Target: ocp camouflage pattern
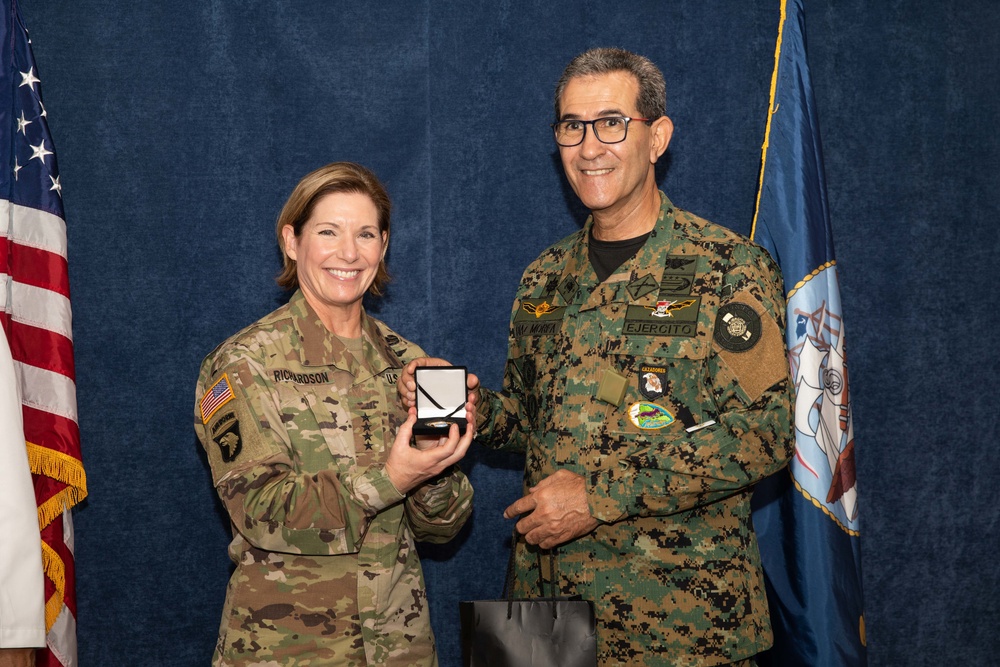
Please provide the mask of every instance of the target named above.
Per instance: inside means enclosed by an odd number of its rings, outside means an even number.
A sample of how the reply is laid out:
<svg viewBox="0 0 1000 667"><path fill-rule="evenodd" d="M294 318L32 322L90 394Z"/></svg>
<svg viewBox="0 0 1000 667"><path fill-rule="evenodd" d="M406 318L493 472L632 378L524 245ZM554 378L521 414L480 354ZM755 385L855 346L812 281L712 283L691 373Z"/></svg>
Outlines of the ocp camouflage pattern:
<svg viewBox="0 0 1000 667"><path fill-rule="evenodd" d="M793 452L792 389L784 343L784 303L780 271L765 251L737 234L678 209L661 193L661 213L647 242L634 257L600 285L588 258L589 219L583 230L550 247L525 270L513 307L503 392L481 391L479 440L492 447L526 450L525 490L561 468L586 476L591 514L603 523L594 531L555 550L561 593L594 600L597 614L600 665L717 665L743 660L769 647L772 640L759 556L749 514L753 483L783 468ZM516 544L516 590L520 595L538 596L538 558L534 547ZM624 397L615 383L624 378Z"/></svg>
<svg viewBox="0 0 1000 667"><path fill-rule="evenodd" d="M402 496L391 483L383 465L398 427L407 416L394 388L401 367L424 352L363 312L363 358L357 358L336 337L329 334L299 291L295 293L289 303L227 340L203 361L196 392L195 429L207 454L217 491L231 519L234 537L228 551L237 568L230 579L213 665L217 667L314 667L320 665L437 665L423 578L414 539L443 543L455 535L471 513L472 487L457 469Z"/></svg>

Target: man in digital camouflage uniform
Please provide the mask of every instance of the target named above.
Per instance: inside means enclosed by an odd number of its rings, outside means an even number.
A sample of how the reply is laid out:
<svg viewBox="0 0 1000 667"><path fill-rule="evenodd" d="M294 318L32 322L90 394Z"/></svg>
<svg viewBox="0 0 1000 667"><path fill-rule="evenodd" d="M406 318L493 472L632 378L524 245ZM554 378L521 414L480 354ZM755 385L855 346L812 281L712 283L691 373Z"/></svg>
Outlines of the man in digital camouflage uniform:
<svg viewBox="0 0 1000 667"><path fill-rule="evenodd" d="M394 434L407 416L394 391L399 369L423 351L373 318L362 315L362 336L355 351L336 343L300 290L281 308L226 341L204 360L196 391L195 428L206 451L217 491L232 521L234 537L228 551L237 566L229 585L213 666L284 667L291 665L401 666L437 664L426 593L414 539L442 543L456 534L471 513L472 488L457 467L403 495L392 484L384 464Z"/></svg>
<svg viewBox="0 0 1000 667"><path fill-rule="evenodd" d="M598 617L598 653L601 666L750 664L772 641L760 561L749 514L753 483L783 468L793 451L791 386L784 344L784 302L780 272L766 252L741 236L674 207L654 182L654 165L667 148L674 127L666 116L663 74L647 59L616 49L596 49L575 58L557 86L555 135L568 181L592 214L583 229L549 248L526 269L514 301L503 392L481 391L479 441L493 447L526 450L525 495L505 511L525 537L516 544L516 593L538 596L538 549L553 548L561 593L593 599Z"/></svg>

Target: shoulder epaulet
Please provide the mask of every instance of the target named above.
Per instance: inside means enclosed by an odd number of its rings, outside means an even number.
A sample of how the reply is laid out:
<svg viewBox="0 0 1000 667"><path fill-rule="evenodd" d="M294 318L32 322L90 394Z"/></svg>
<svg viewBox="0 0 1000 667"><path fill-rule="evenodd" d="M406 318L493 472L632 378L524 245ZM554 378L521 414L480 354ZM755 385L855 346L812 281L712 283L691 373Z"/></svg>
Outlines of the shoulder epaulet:
<svg viewBox="0 0 1000 667"><path fill-rule="evenodd" d="M385 341L387 345L400 360L404 360L414 356L424 356L423 350L413 342L400 335L391 328L384 322L376 318L370 318L374 322L379 333ZM410 353L415 350L415 354Z"/></svg>
<svg viewBox="0 0 1000 667"><path fill-rule="evenodd" d="M267 330L272 328L278 323L291 317L287 305L285 305L268 314L233 334L224 340L218 345L204 358L203 367L207 364L217 365L225 350L231 350L238 355L237 350L247 351L249 340L262 330Z"/></svg>

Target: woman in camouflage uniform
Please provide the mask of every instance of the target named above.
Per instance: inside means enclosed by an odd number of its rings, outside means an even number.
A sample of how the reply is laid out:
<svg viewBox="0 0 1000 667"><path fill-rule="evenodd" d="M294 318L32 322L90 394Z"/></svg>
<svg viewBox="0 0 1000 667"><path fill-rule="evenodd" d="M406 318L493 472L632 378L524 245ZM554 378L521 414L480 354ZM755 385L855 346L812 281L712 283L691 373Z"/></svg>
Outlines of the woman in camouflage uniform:
<svg viewBox="0 0 1000 667"><path fill-rule="evenodd" d="M295 291L287 304L225 341L203 361L196 393L195 428L208 456L216 489L231 519L234 538L228 550L237 567L230 581L213 664L218 667L312 665L437 665L423 578L413 540L446 542L460 530L471 512L472 486L455 465L464 456L475 430L472 424L461 438L455 425L447 437L410 441L415 415L400 404L394 388L399 369L424 351L365 313L361 300L367 291L380 295L388 279L384 263L389 235L390 202L384 188L370 171L353 163L333 163L304 177L278 216L277 233L285 263L278 284Z"/></svg>

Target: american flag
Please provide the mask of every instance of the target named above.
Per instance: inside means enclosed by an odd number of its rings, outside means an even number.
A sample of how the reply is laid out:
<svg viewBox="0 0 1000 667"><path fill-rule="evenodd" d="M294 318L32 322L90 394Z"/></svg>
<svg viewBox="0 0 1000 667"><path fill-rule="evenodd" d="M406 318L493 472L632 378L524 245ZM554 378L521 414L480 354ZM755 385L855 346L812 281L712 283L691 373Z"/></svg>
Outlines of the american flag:
<svg viewBox="0 0 1000 667"><path fill-rule="evenodd" d="M228 380L228 375L224 374L206 393L202 399L200 407L203 421L206 424L213 414L223 405L235 397Z"/></svg>
<svg viewBox="0 0 1000 667"><path fill-rule="evenodd" d="M67 263L67 241L58 168L40 92L40 80L16 0L3 0L4 19L0 27L2 49L0 116L0 143L8 164L0 172L0 322L8 339L21 392L25 439L34 482L46 576L45 596L47 649L38 651L37 665L47 667L77 667L75 577L71 508L86 496L86 478L81 459L77 411Z"/></svg>

